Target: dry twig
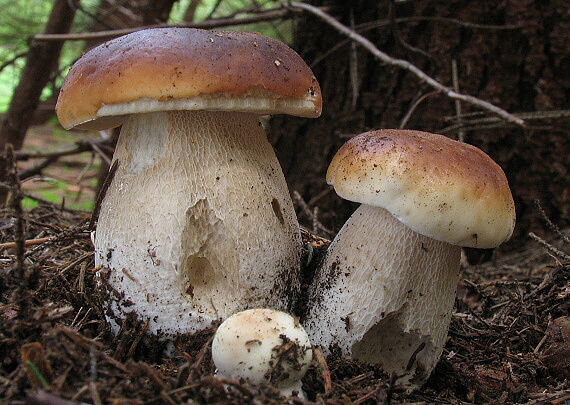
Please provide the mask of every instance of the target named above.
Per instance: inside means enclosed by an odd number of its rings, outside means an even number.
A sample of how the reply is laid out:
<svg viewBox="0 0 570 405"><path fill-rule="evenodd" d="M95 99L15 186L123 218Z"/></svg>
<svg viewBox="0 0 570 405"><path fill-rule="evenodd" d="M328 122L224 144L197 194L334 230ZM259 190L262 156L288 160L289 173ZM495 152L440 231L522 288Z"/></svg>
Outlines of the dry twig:
<svg viewBox="0 0 570 405"><path fill-rule="evenodd" d="M248 17L236 18L232 16L213 19L208 19L202 22L170 25L166 24L160 24L123 29L73 34L38 34L32 38L36 41L60 41L81 40L108 39L132 33L140 30L152 28L180 27L193 28L209 29L227 26L236 26L269 21L287 18L291 14L291 10L281 7L273 9L260 11Z"/></svg>
<svg viewBox="0 0 570 405"><path fill-rule="evenodd" d="M452 79L453 87L456 92L459 92L459 80L458 75L457 62L455 58L452 61ZM461 104L459 100L455 100L454 106L455 106L456 115L458 124L462 124L461 111ZM463 130L459 128L458 135L458 140L463 143L465 134Z"/></svg>
<svg viewBox="0 0 570 405"><path fill-rule="evenodd" d="M428 98L434 95L438 94L438 92L437 91L433 91L422 95L415 100L406 113L404 117L401 121L399 125L399 128L404 128L407 124L413 113L422 102Z"/></svg>
<svg viewBox="0 0 570 405"><path fill-rule="evenodd" d="M506 122L498 117L485 116L482 112L474 112L451 117L445 117L445 120L451 122L456 122L455 123L437 132L443 134L459 130L469 131L494 128L505 127L513 124L510 122ZM570 117L570 110L552 110L548 111L537 111L518 113L514 113L513 116L525 121L551 119L558 119Z"/></svg>
<svg viewBox="0 0 570 405"><path fill-rule="evenodd" d="M196 356L194 361L192 365L190 366L189 373L186 379L186 384L190 384L193 379L194 379L199 367L203 360L205 355L209 349L211 344L213 340L214 335L212 335L204 344Z"/></svg>
<svg viewBox="0 0 570 405"><path fill-rule="evenodd" d="M534 201L534 203L536 208L550 230L554 232L560 239L570 246L570 237L562 232L558 226L552 222L542 207L538 199Z"/></svg>
<svg viewBox="0 0 570 405"><path fill-rule="evenodd" d="M120 163L116 159L111 166L98 194L88 227L89 230L94 230L97 222L101 207L101 205L107 191L113 180Z"/></svg>
<svg viewBox="0 0 570 405"><path fill-rule="evenodd" d="M36 245L41 244L48 241L49 240L53 238L51 237L42 237L44 238L40 238L30 239L24 240L24 245L27 246ZM18 243L14 241L15 242L10 242L0 243L0 248L13 248L17 247Z"/></svg>
<svg viewBox="0 0 570 405"><path fill-rule="evenodd" d="M66 400L55 395L49 393L43 390L40 390L34 394L27 397L25 403L28 405L76 405L76 402Z"/></svg>
<svg viewBox="0 0 570 405"><path fill-rule="evenodd" d="M83 237L87 238L91 237L87 234L83 234L88 230L88 225L83 225L79 226L74 226L67 229L63 230L60 234L50 238L46 241L32 249L26 252L24 256L28 257L34 254L38 251L54 244L61 241L69 239L75 239Z"/></svg>
<svg viewBox="0 0 570 405"><path fill-rule="evenodd" d="M334 235L334 233L323 225L318 219L318 210L316 207L312 211L298 191L294 190L293 193L293 198L297 204L312 222L313 227L312 232L315 233L323 232L328 237Z"/></svg>
<svg viewBox="0 0 570 405"><path fill-rule="evenodd" d="M314 357L320 369L324 383L325 395L329 395L332 390L332 383L331 374L325 358L322 353L316 346L313 350Z"/></svg>
<svg viewBox="0 0 570 405"><path fill-rule="evenodd" d="M542 246L550 253L554 256L555 256L561 259L562 261L570 263L570 255L568 255L555 247L549 243L532 232L529 232L529 236L536 241Z"/></svg>
<svg viewBox="0 0 570 405"><path fill-rule="evenodd" d="M0 169L4 169L11 187L10 190L10 205L15 215L15 227L14 236L15 240L14 245L16 249L16 274L18 275L19 283L17 294L20 307L20 311L23 315L26 311L27 305L26 297L28 289L28 281L26 273L25 258L26 249L25 246L25 214L22 205L23 195L18 175L18 171L12 144L7 144L4 152L6 167Z"/></svg>

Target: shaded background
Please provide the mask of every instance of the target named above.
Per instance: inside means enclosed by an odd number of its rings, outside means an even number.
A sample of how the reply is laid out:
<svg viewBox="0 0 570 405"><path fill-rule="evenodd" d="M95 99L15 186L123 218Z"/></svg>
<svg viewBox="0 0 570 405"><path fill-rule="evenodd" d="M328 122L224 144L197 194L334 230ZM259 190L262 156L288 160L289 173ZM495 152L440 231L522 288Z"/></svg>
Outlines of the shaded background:
<svg viewBox="0 0 570 405"><path fill-rule="evenodd" d="M507 174L516 202L518 222L512 244L519 244L530 229L541 234L543 225L533 204L538 198L550 218L562 227L567 226L570 213L569 155L570 151L570 119L566 118L528 120L526 129L510 127L503 122L490 123L480 119L492 117L464 103L460 105L466 126L458 129L450 128L458 121L450 121L456 114L455 102L441 94L435 94L408 72L381 64L365 50L349 42L324 22L310 15L304 14L297 17L293 47L299 51L313 69L322 86L324 98L322 118L315 120L302 120L285 117L273 118L271 135L291 188L300 192L306 201L319 206L322 222L335 231L354 209L354 204L343 202L332 191L328 193L324 178L328 162L347 137L370 129L399 127L405 116L413 110L405 128L442 133L456 139L461 128L465 141L481 148L500 164ZM513 113L528 113L536 111L567 110L570 106L570 3L566 1L513 0L509 1L448 1L426 0L396 2L350 1L311 1L315 5L329 7L329 13L367 37L380 49L393 57L409 60L446 86L453 87L452 63L456 64L459 90L495 104Z"/></svg>

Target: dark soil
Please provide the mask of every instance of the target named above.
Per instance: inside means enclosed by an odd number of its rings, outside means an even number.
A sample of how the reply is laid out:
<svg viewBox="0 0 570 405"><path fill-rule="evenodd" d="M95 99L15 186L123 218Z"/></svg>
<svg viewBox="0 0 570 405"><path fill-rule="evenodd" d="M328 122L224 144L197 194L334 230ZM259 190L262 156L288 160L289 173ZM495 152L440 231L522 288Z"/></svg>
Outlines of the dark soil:
<svg viewBox="0 0 570 405"><path fill-rule="evenodd" d="M270 386L251 386L245 382L215 379L209 344L215 328L177 340L174 358L163 356L163 345L145 335L145 326L127 318L118 336L111 335L103 314L103 304L94 282L93 249L88 228L89 214L44 204L28 212L19 212L17 204L0 212L0 242L16 242L16 247L2 247L0 261L0 403L55 404L85 403L94 404L154 404L213 403L233 404L302 403L299 399L284 399ZM321 404L428 403L455 404L478 403L508 404L517 403L568 404L570 400L570 244L565 234L551 227L552 240L543 243L530 239L516 251L503 256L495 253L493 262L463 266L447 344L437 368L425 386L410 395L392 388L396 381L375 367L333 356L321 360L317 355L303 382L309 400ZM314 263L326 247L327 243L305 232L306 241L314 246ZM50 238L42 243L23 246L24 240Z"/></svg>

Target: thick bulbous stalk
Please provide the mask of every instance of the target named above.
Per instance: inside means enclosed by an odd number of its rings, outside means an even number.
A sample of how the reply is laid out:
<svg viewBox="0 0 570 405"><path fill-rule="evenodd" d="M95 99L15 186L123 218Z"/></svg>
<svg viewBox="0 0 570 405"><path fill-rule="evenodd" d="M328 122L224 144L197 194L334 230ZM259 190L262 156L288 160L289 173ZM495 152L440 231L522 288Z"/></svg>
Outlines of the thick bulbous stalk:
<svg viewBox="0 0 570 405"><path fill-rule="evenodd" d="M299 293L299 260L301 243L298 224L282 171L256 115L247 113L196 111L168 111L133 115L124 123L114 157L119 166L102 203L95 238L96 260L111 302L110 318L122 318L133 309L141 320L149 320L149 332L169 335L197 331L211 326L212 322L244 309L259 306L288 310Z"/></svg>
<svg viewBox="0 0 570 405"><path fill-rule="evenodd" d="M387 372L399 376L398 383L414 387L425 381L440 357L447 334L455 296L460 260L460 247L432 239L413 231L404 225L383 208L361 205L346 223L331 244L311 288L307 316L303 323L313 344L321 346L325 353L329 353L331 348L339 347L344 356L379 365Z"/></svg>

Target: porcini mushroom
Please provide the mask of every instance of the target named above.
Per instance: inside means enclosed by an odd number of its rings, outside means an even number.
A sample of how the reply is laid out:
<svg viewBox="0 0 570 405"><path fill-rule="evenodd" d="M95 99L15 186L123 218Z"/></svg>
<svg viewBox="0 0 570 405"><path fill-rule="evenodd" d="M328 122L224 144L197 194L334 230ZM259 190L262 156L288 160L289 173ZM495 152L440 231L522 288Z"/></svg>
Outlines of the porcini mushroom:
<svg viewBox="0 0 570 405"><path fill-rule="evenodd" d="M139 31L107 42L87 52L72 67L61 89L56 108L60 122L65 128L100 129L123 125L113 159L117 168L101 205L95 239L95 262L109 291L110 318L119 320L133 309L141 320L149 319L149 332L168 335L196 331L210 326L212 321L249 307L260 306L287 309L298 293L300 245L299 227L281 168L259 120L260 115L284 113L304 117L317 117L321 110L320 88L310 69L294 51L279 41L258 34L199 30L187 28L166 28Z"/></svg>
<svg viewBox="0 0 570 405"><path fill-rule="evenodd" d="M446 338L453 306L460 264L461 247L492 248L507 240L512 234L515 223L515 208L506 177L500 167L481 150L440 135L408 130L379 130L358 135L344 144L334 157L327 171L327 181L342 198L363 203L346 222L329 247L310 290L308 313L303 323L313 343L321 346L325 353L337 345L345 356L380 365L386 371L397 376L399 384L413 388L425 381L438 361Z"/></svg>
<svg viewBox="0 0 570 405"><path fill-rule="evenodd" d="M253 384L269 383L280 390L284 396L292 396L295 391L298 396L305 398L300 383L312 360L312 348L306 332L294 317L284 312L263 308L256 308L237 313L226 319L218 328L212 342L212 358L216 367L216 376L221 378L244 379Z"/></svg>

